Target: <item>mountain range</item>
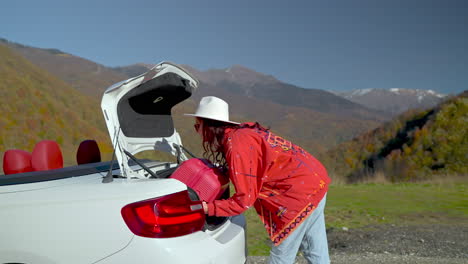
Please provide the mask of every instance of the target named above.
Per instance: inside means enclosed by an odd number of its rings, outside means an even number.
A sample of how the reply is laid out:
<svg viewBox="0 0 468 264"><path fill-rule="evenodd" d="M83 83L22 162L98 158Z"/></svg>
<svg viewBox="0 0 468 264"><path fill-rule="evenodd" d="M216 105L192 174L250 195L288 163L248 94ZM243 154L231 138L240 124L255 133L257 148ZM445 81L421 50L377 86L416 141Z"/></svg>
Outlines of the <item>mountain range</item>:
<svg viewBox="0 0 468 264"><path fill-rule="evenodd" d="M371 88L369 89L357 89L348 91L334 92L333 93L348 100L365 106L369 108L378 110L395 115L405 112L406 110L418 108L423 109L433 107L442 101L447 95L437 93L431 90L411 89L396 88L384 89Z"/></svg>
<svg viewBox="0 0 468 264"><path fill-rule="evenodd" d="M45 49L32 47L8 41L4 39L0 39L0 44L5 45L15 52L39 67L47 71L61 79L80 92L95 98L99 99L107 87L111 85L127 78L127 76L102 65L82 58L62 51L57 49Z"/></svg>
<svg viewBox="0 0 468 264"><path fill-rule="evenodd" d="M389 119L387 114L372 110L344 99L322 90L302 88L281 82L271 76L256 72L243 66L234 66L227 69L213 69L206 71L200 71L187 65L182 65L200 81L200 88L192 99L197 103L202 96L212 95L220 97L229 102L231 112L238 116L238 121L258 121L282 135L295 140L298 144L302 144L307 149L320 152L344 140L349 139L370 128L375 127L381 122ZM143 72L148 69L143 69L141 64L119 68L123 72L129 72L136 73L135 68Z"/></svg>
<svg viewBox="0 0 468 264"><path fill-rule="evenodd" d="M306 89L284 83L271 76L259 73L241 66L234 66L228 69L216 69L205 71L200 71L185 64L186 68L200 80L200 88L190 99L174 108L174 116L176 127L180 130L186 144L192 145L193 138L191 120L179 119L178 114L185 111L194 112L197 103L202 96L211 95L218 96L229 102L232 115L239 121L258 121L280 134L291 139L313 153L321 152L332 146L349 139L363 132L376 127L382 122L390 117L387 114L367 108L342 98L326 91L314 89ZM144 64L139 64L115 68L110 68L56 49L40 49L6 41L2 43L36 65L63 80L80 92L99 99L105 89L112 84L146 71L152 65Z"/></svg>
<svg viewBox="0 0 468 264"><path fill-rule="evenodd" d="M79 140L95 136L102 146L104 153L108 156L112 150L99 107L100 98L107 87L115 83L145 72L154 65L143 63L111 68L56 49L44 49L26 46L0 39L3 58L11 58L1 64L0 75L10 81L2 87L5 102L2 111L5 117L0 120L7 129L0 133L0 153L6 149L16 147L30 150L33 144L42 138L58 140L63 145L67 154L72 155ZM307 89L282 82L270 75L260 73L240 65L235 65L225 69L213 69L202 71L188 65L182 65L200 81L199 88L191 98L173 108L173 119L186 147L199 156L202 152L199 140L193 129L193 119L183 116L183 113L193 113L200 98L209 95L219 96L229 102L232 120L241 122L248 121L257 121L305 148L314 155L323 155L340 144L378 127L392 118L399 110L379 107L388 99L373 99L383 101L376 105L357 101L356 94L369 95L377 93L388 96L387 91L378 91L356 92L352 97L318 89ZM421 95L421 91L408 91L401 89L388 91L411 97L420 97L423 102L428 95ZM28 103L26 108L29 112L22 112L18 110L24 107L24 102L15 98L26 95ZM27 115L35 116L28 120ZM77 98L71 103L70 98ZM73 163L70 158L67 163ZM13 61L19 65L14 66Z"/></svg>
<svg viewBox="0 0 468 264"><path fill-rule="evenodd" d="M301 106L322 112L340 112L346 116L357 117L367 119L373 119L374 115L365 112L377 110L377 120L385 119L405 111L411 108L424 108L434 106L445 96L431 91L411 89L361 89L339 92L314 89L306 89L281 82L271 75L259 73L240 65L235 65L226 69L213 69L205 71L200 71L187 65L183 65L205 84L216 88L215 90L227 90L251 98L260 98L275 102L281 105ZM88 95L99 98L105 88L121 80L141 74L151 68L154 64L141 63L132 65L112 68L90 61L56 49L41 49L10 42L0 38L0 42L7 45L38 66L49 71L80 91ZM340 100L330 95L330 92L346 100Z"/></svg>

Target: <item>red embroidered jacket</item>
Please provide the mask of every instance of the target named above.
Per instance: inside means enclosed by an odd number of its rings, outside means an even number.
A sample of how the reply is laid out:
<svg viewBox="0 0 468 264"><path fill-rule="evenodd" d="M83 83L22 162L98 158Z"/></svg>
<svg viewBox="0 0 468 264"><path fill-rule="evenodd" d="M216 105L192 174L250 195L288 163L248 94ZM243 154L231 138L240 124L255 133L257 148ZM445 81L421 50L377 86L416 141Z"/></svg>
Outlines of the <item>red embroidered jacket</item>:
<svg viewBox="0 0 468 264"><path fill-rule="evenodd" d="M278 245L311 213L327 192L330 180L324 167L317 159L298 146L268 131L256 128L245 127L237 129L226 129L223 143L225 151L225 155L229 168L229 177L235 188L236 192L233 196L225 200L217 200L208 204L208 215L225 216L239 215L253 205L254 205L273 243Z"/></svg>

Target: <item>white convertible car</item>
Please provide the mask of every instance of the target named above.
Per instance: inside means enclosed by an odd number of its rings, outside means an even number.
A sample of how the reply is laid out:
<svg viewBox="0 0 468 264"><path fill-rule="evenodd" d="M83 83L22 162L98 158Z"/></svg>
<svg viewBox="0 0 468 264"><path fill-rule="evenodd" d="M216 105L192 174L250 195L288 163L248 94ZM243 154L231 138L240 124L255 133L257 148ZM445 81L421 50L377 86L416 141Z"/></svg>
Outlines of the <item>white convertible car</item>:
<svg viewBox="0 0 468 264"><path fill-rule="evenodd" d="M26 263L30 264L79 263L166 263L170 264L223 263L246 263L245 220L243 215L228 218L206 217L196 194L180 181L168 177L179 164L175 163L135 159L133 155L145 150L159 150L172 153L182 160L186 159L179 134L174 129L170 108L189 97L198 85L197 81L178 65L162 62L144 74L109 87L104 93L101 106L115 151L115 161L88 163L70 167L0 175L0 263Z"/></svg>

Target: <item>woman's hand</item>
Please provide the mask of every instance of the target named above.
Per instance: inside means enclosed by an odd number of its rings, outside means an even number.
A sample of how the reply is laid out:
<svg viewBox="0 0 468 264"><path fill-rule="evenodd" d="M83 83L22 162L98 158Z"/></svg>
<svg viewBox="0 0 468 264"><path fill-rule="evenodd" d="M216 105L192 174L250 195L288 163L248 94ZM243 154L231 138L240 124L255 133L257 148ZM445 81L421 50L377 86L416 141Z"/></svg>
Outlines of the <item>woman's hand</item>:
<svg viewBox="0 0 468 264"><path fill-rule="evenodd" d="M202 201L202 204L205 214L208 214L208 206L206 202L204 201Z"/></svg>

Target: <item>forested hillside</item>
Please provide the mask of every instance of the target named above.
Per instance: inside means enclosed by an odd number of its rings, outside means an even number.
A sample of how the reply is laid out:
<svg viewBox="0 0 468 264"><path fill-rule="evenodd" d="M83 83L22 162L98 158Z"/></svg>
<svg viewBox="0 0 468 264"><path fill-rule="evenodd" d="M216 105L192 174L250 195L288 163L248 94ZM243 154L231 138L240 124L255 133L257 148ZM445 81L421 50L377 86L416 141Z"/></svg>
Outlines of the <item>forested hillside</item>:
<svg viewBox="0 0 468 264"><path fill-rule="evenodd" d="M402 181L413 181L438 177L445 177L449 175L468 175L468 90L461 94L445 101L434 108L423 111L409 111L383 126L343 144L329 151L324 159L327 166L335 178L344 179L348 182L355 182L371 179L379 176L393 182Z"/></svg>
<svg viewBox="0 0 468 264"><path fill-rule="evenodd" d="M31 152L36 143L45 139L54 140L58 142L62 150L65 164L69 165L76 164L76 151L81 141L85 139L96 139L105 157L109 158L111 153L110 142L100 108L100 104L98 100L82 94L61 80L42 69L34 65L4 45L0 44L0 95L1 99L0 110L0 152L3 156L4 151L8 149L22 149Z"/></svg>
<svg viewBox="0 0 468 264"><path fill-rule="evenodd" d="M79 91L87 95L100 99L102 94L106 88L113 84L126 79L125 75L99 64L71 54L62 51L58 49L45 49L32 47L8 41L4 39L0 39L0 43L5 45L31 62L42 69L61 79Z"/></svg>

